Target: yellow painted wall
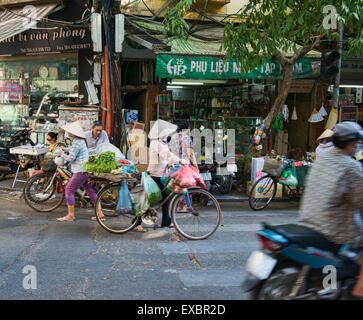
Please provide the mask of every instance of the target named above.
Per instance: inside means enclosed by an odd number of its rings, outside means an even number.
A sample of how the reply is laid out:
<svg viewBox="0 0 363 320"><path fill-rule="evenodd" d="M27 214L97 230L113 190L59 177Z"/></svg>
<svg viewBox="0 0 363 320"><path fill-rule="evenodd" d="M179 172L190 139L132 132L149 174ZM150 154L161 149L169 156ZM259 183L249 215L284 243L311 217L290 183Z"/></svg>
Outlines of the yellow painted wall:
<svg viewBox="0 0 363 320"><path fill-rule="evenodd" d="M127 10L125 6L125 13L136 14L134 15L152 16L152 14L145 5L146 4L154 13L158 12L169 0L144 0L145 4L139 0L129 5ZM213 3L213 0L211 0L206 12L209 15L216 16L221 15L232 14L237 13L241 6L248 2L248 0L230 0L230 3L222 5L217 3ZM194 5L197 9L204 10L207 0L197 0ZM186 15L186 19L199 19L202 17L197 13L191 12ZM132 2L134 0L124 0L124 3Z"/></svg>

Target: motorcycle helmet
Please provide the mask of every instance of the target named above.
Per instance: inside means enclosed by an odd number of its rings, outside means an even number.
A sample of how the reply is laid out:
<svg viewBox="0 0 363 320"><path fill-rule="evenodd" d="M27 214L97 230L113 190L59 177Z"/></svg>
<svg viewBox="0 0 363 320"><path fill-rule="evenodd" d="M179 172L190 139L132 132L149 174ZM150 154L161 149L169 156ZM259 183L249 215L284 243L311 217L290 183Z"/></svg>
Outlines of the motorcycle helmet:
<svg viewBox="0 0 363 320"><path fill-rule="evenodd" d="M338 124L333 128L334 136L335 139L339 141L344 142L357 141L363 138L363 130L361 126L355 122L346 121Z"/></svg>

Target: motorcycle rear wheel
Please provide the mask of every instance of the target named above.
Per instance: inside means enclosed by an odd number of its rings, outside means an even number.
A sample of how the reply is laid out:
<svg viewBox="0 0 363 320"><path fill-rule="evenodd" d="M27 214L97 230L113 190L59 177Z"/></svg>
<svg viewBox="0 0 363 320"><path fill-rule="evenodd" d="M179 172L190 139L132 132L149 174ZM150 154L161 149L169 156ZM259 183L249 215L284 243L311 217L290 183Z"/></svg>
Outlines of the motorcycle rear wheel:
<svg viewBox="0 0 363 320"><path fill-rule="evenodd" d="M290 268L286 267L281 267L275 271L267 280L263 281L260 285L250 292L250 300L282 300L286 299L291 292L297 279L300 271L293 267ZM306 284L305 282L300 290L299 289L298 295L303 295L306 291Z"/></svg>

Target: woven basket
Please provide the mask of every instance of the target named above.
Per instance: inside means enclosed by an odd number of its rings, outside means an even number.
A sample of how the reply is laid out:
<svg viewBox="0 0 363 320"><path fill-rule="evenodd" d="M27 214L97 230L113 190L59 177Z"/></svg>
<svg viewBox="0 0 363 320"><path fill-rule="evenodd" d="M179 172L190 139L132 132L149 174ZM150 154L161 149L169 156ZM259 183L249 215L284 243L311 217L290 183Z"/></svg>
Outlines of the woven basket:
<svg viewBox="0 0 363 320"><path fill-rule="evenodd" d="M283 171L285 165L283 160L277 160L269 157L265 157L264 164L262 171L276 177L280 177Z"/></svg>

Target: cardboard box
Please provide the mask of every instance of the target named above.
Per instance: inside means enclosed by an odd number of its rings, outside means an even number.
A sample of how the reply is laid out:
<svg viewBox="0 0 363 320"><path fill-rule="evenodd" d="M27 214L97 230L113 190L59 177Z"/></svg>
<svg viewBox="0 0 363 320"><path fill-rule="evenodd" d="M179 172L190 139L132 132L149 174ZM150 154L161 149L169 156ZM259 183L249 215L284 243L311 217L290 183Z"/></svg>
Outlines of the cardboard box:
<svg viewBox="0 0 363 320"><path fill-rule="evenodd" d="M271 188L265 195L263 192L263 190L259 189L259 187L263 187L262 183L261 185L257 185L257 186L254 191L253 197L256 198L262 198L266 197L267 198L271 197L273 189L272 185ZM283 185L282 185L278 183L276 193L274 198L276 198L278 199L283 197ZM247 187L248 185L247 191L247 195L249 196L254 183L253 183L250 181L249 181Z"/></svg>
<svg viewBox="0 0 363 320"><path fill-rule="evenodd" d="M149 148L147 147L139 147L131 145L131 147L129 150L127 159L128 159L134 162L135 165L148 165L149 161Z"/></svg>
<svg viewBox="0 0 363 320"><path fill-rule="evenodd" d="M132 130L138 129L139 130L145 130L145 124L141 122L134 122L136 121L132 122Z"/></svg>
<svg viewBox="0 0 363 320"><path fill-rule="evenodd" d="M134 129L128 133L128 141L129 141L131 146L140 147L142 148L147 146L147 136L144 130Z"/></svg>

